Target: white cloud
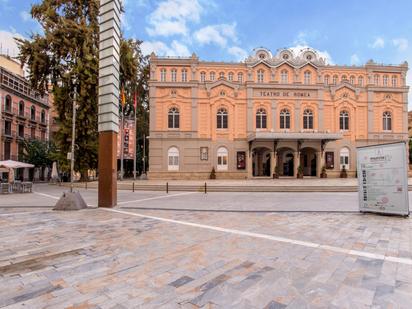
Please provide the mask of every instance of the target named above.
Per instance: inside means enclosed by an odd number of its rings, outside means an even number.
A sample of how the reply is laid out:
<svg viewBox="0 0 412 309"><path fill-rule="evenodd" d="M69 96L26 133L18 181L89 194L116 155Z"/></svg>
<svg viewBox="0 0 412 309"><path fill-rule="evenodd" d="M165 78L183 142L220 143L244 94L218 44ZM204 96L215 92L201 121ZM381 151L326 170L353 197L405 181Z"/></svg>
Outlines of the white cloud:
<svg viewBox="0 0 412 309"><path fill-rule="evenodd" d="M350 61L351 65L358 65L360 64L360 60L357 54L352 54L352 57L351 55Z"/></svg>
<svg viewBox="0 0 412 309"><path fill-rule="evenodd" d="M229 54L234 56L236 61L241 61L245 60L246 57L247 59L248 54L245 50L237 46L233 46L233 47L228 48L228 52Z"/></svg>
<svg viewBox="0 0 412 309"><path fill-rule="evenodd" d="M6 54L12 57L16 57L18 55L19 51L16 41L15 42L14 37L22 38L23 39L27 39L20 34L19 33L0 30L0 45L1 43L0 53L5 54Z"/></svg>
<svg viewBox="0 0 412 309"><path fill-rule="evenodd" d="M399 50L397 51L404 51L408 49L408 40L405 38L396 38L392 40L393 45Z"/></svg>
<svg viewBox="0 0 412 309"><path fill-rule="evenodd" d="M21 11L20 14L21 19L25 22L26 22L32 19L32 18L29 12L25 11Z"/></svg>
<svg viewBox="0 0 412 309"><path fill-rule="evenodd" d="M173 40L171 44L171 46L169 46L163 42L159 41L146 41L142 43L141 47L143 54L147 55L153 52L157 55L160 56L190 56L190 54L189 50L186 45L185 45L178 41L174 40Z"/></svg>
<svg viewBox="0 0 412 309"><path fill-rule="evenodd" d="M187 25L187 22L199 22L202 8L197 0L166 0L159 3L156 9L149 15L148 22L150 26L146 28L147 33L152 36L163 36L180 35L187 36L189 32Z"/></svg>
<svg viewBox="0 0 412 309"><path fill-rule="evenodd" d="M297 46L290 47L290 48L295 55L298 55L302 49L306 49L309 48L315 50L319 57L324 59L326 64L334 64L334 63L331 56L330 56L329 52L325 51L321 51L313 48L307 45L295 45Z"/></svg>
<svg viewBox="0 0 412 309"><path fill-rule="evenodd" d="M373 43L368 45L370 46L369 47L376 49L381 48L383 48L385 46L385 42L383 38L381 37L377 37Z"/></svg>
<svg viewBox="0 0 412 309"><path fill-rule="evenodd" d="M204 27L200 29L193 34L195 40L202 45L211 44L215 44L220 46L225 47L229 41L237 42L236 29L236 25L235 23L229 24L211 25Z"/></svg>

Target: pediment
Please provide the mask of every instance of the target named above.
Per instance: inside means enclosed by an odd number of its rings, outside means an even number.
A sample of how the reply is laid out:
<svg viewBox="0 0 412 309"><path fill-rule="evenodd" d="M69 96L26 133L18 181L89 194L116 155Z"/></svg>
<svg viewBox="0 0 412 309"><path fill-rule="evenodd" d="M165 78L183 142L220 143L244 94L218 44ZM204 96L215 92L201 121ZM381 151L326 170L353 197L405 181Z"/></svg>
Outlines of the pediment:
<svg viewBox="0 0 412 309"><path fill-rule="evenodd" d="M333 99L338 93L342 93L343 96L345 96L345 93L349 91L350 92L356 96L356 100L358 98L360 93L360 89L355 87L351 84L348 82L345 81L340 84L333 87L331 87L331 94Z"/></svg>
<svg viewBox="0 0 412 309"><path fill-rule="evenodd" d="M223 79L220 79L216 81L215 82L206 84L207 95L208 93L209 97L212 89L223 85L234 90L234 93L236 97L239 89L239 85L235 84Z"/></svg>
<svg viewBox="0 0 412 309"><path fill-rule="evenodd" d="M256 62L249 66L253 68L261 64L262 64L268 67L269 68L273 67L272 66L270 63L265 60L260 60Z"/></svg>

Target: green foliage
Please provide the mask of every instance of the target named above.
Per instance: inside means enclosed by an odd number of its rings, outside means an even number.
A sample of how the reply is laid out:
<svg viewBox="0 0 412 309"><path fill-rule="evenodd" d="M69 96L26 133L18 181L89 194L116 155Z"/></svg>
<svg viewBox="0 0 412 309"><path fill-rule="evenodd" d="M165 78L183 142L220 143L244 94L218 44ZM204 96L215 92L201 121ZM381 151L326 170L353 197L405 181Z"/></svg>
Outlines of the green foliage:
<svg viewBox="0 0 412 309"><path fill-rule="evenodd" d="M23 146L22 149L23 150L19 155L25 163L26 162L35 165L35 167L51 167L54 157L55 149L55 145L52 143L43 141L35 140L24 140L22 143Z"/></svg>
<svg viewBox="0 0 412 309"><path fill-rule="evenodd" d="M19 58L23 66L27 66L30 73L29 77L32 87L44 95L52 87L54 102L58 116L56 120L59 124L59 130L56 136L56 148L55 159L59 161L59 165L64 171L69 167L66 157L70 149L72 129L72 104L74 99L73 94L77 93L76 102L78 106L76 124L75 170L80 172L83 179L87 174L87 170L97 168L98 138L97 123L98 73L98 51L99 31L98 18L99 0L44 0L39 4L33 4L31 11L32 16L42 25L44 34L32 34L30 40L17 39L20 51ZM120 82L125 87L129 105L129 110L133 105L133 98L135 91L138 95L138 102L137 115L139 126L139 131L147 132L148 128L147 103L147 82L149 71L147 58L142 55L140 48L141 41L129 40L121 40Z"/></svg>

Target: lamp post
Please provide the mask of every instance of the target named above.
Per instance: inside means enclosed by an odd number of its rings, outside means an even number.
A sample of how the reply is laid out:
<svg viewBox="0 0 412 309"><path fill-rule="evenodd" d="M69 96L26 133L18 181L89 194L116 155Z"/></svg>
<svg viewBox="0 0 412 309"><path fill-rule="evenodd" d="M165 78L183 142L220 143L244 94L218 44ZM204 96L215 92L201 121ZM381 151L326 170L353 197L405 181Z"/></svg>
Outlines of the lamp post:
<svg viewBox="0 0 412 309"><path fill-rule="evenodd" d="M72 106L73 111L72 112L72 131L71 150L71 157L70 155L71 163L71 177L70 192L73 192L73 188L74 170L74 162L75 138L75 133L76 127L75 129L76 123L76 109L77 111L76 100L77 96L76 95L77 93L75 88L74 92Z"/></svg>

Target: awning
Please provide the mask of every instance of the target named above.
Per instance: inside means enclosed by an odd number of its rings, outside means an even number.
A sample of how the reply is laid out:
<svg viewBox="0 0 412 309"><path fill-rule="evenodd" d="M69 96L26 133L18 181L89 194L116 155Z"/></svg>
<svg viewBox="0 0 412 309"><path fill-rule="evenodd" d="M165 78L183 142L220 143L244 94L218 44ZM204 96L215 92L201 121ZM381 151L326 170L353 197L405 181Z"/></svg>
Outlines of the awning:
<svg viewBox="0 0 412 309"><path fill-rule="evenodd" d="M315 140L332 141L342 139L343 135L340 133L318 132L312 132L259 132L253 133L248 136L248 141L255 141L259 140L263 141L274 140Z"/></svg>
<svg viewBox="0 0 412 309"><path fill-rule="evenodd" d="M22 162L10 160L5 160L7 161L0 161L0 168L8 168L6 169L15 168L33 168L34 166L34 165Z"/></svg>

